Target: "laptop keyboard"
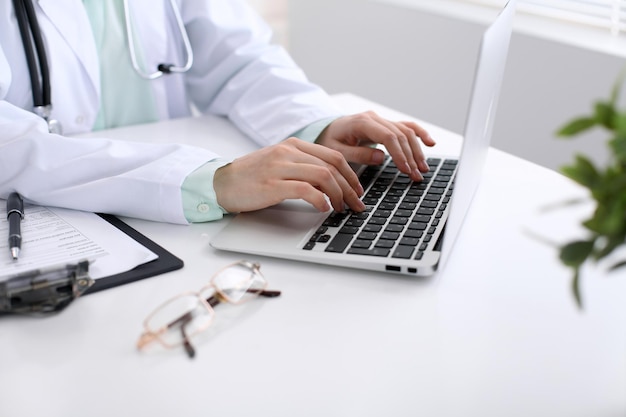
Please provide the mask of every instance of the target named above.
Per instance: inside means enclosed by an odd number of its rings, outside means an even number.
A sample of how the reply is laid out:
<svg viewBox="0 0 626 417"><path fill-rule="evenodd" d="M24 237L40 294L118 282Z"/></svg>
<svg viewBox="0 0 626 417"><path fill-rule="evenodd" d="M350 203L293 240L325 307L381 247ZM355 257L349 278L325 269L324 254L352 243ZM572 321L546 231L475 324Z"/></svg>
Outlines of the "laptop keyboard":
<svg viewBox="0 0 626 417"><path fill-rule="evenodd" d="M442 221L453 191L455 173L458 161L453 159L428 158L427 162L430 168L430 172L423 174L424 180L420 182L414 182L405 174L400 171L388 156L385 163L379 166L369 166L361 173L359 180L366 191L362 199L366 206L366 211L359 213L348 210L342 213L332 212L304 246L303 250L313 250L321 246L325 252L342 253L408 259L421 259L425 251L435 245L433 239L439 227L443 227Z"/></svg>

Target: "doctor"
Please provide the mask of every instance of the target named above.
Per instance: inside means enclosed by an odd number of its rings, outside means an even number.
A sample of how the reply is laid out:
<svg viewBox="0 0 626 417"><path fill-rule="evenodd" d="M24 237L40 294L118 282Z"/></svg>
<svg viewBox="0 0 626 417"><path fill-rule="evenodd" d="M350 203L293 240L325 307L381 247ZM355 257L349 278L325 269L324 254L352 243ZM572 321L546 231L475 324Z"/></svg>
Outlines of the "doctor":
<svg viewBox="0 0 626 417"><path fill-rule="evenodd" d="M428 169L420 144L435 145L428 133L413 122L390 122L371 112L347 116L342 114L323 90L310 83L284 50L270 43L271 31L242 0L131 0L126 6L122 0L32 0L45 49L50 76L52 110L48 117L63 128L63 134L50 133L48 124L33 112L34 90L15 12L16 1L0 1L0 199L17 190L26 200L39 204L110 213L166 222L182 223L220 219L224 213L260 209L290 198L304 199L321 211L329 208L325 195L337 211L345 204L356 211L364 209L359 197L363 191L346 161L373 164L382 162L382 152L367 146L378 142L386 147L401 170L417 180ZM237 127L265 148L229 162L206 148L197 148L175 144L150 144L101 139L77 139L70 135L88 131L192 115L192 106L205 113L227 116ZM159 75L159 64L172 65L180 71Z"/></svg>

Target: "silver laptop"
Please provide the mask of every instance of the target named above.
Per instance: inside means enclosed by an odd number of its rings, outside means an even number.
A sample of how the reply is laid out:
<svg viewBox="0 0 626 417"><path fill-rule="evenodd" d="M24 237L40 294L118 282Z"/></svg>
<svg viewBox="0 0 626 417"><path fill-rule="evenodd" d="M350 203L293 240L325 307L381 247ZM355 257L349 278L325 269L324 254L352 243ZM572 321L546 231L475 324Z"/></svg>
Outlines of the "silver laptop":
<svg viewBox="0 0 626 417"><path fill-rule="evenodd" d="M356 169L366 192L362 198L368 209L362 213L319 212L303 201L290 200L263 210L239 214L212 239L211 244L214 248L242 253L416 276L430 276L443 266L451 251L481 177L486 155L490 142L496 109L507 57L516 0L509 0L499 15L483 34L474 80L472 94L465 127L463 146L458 157L432 156L427 160L431 169L422 182L413 182L404 174L400 173L389 158L382 166L363 166Z"/></svg>

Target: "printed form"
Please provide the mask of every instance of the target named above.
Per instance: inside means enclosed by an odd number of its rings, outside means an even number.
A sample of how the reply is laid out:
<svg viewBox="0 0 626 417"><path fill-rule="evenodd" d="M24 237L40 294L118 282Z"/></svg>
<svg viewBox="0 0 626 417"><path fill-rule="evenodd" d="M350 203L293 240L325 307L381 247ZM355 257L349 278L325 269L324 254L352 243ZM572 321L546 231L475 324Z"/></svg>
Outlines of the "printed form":
<svg viewBox="0 0 626 417"><path fill-rule="evenodd" d="M90 259L89 275L94 279L100 278L127 271L139 265L156 259L158 256L94 213L25 204L25 216L21 224L22 244L19 260L12 260L8 245L8 226L5 200L0 200L0 281L4 281L15 275L36 269L73 263Z"/></svg>

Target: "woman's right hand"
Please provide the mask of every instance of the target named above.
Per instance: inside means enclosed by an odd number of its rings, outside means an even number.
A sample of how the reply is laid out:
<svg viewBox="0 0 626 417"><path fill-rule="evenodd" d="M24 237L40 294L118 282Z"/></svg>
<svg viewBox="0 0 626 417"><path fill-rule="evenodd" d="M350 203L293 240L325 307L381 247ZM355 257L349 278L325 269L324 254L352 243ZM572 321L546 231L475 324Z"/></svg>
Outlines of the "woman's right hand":
<svg viewBox="0 0 626 417"><path fill-rule="evenodd" d="M248 154L217 170L214 177L214 186L219 206L230 212L243 212L261 209L277 204L287 199L303 199L321 211L330 210L328 199L335 211L343 211L346 205L356 212L364 210L365 206L359 198L364 193L356 175L341 153L321 145L306 142L296 138L290 138L275 145Z"/></svg>

